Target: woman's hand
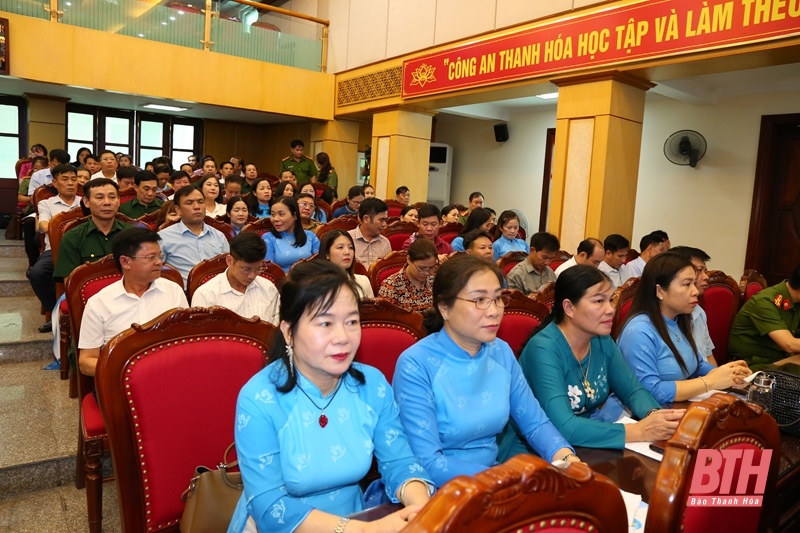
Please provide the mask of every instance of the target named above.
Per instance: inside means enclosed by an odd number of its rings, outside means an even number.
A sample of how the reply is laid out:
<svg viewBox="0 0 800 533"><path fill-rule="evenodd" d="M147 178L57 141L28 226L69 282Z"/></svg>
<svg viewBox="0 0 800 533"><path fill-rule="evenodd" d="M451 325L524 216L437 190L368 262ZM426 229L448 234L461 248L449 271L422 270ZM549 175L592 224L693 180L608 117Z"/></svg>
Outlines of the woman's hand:
<svg viewBox="0 0 800 533"><path fill-rule="evenodd" d="M351 522L345 530L345 533L351 533L350 526L359 526L359 528L353 528L353 531L362 531L365 533L392 533L400 531L406 526L409 521L413 520L422 508L422 505L412 505L404 508L376 521L368 522Z"/></svg>
<svg viewBox="0 0 800 533"><path fill-rule="evenodd" d="M637 442L650 442L667 439L672 436L685 412L685 409L661 409L653 412L643 419L632 426L636 431L630 433L626 433L626 436L630 435L631 438L626 440Z"/></svg>
<svg viewBox="0 0 800 533"><path fill-rule="evenodd" d="M752 372L744 361L732 361L713 370L704 376L709 385L709 389L725 389L737 384L742 384L745 377L751 374Z"/></svg>

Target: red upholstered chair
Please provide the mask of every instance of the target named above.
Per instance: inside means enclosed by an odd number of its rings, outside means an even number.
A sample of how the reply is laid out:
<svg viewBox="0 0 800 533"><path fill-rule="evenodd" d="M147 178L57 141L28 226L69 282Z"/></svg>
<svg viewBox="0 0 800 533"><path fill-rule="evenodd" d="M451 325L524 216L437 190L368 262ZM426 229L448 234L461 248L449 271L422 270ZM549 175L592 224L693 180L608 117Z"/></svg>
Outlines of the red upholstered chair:
<svg viewBox="0 0 800 533"><path fill-rule="evenodd" d="M671 533L675 532L696 533L712 531L762 531L773 518L772 504L779 468L781 443L778 426L774 419L758 406L745 402L727 394L718 393L703 401L691 404L672 438L666 443L664 457L656 476L655 486L651 494L646 522L648 533ZM688 507L687 503L698 453L702 449L727 450L755 450L752 464L760 464L763 450L772 450L762 507ZM736 489L742 460L736 460L731 488ZM705 496L709 498L721 494L718 490ZM752 475L748 486L752 488L755 482Z"/></svg>
<svg viewBox="0 0 800 533"><path fill-rule="evenodd" d="M640 256L639 252L632 248L629 248L626 258L624 262L626 264L634 260Z"/></svg>
<svg viewBox="0 0 800 533"><path fill-rule="evenodd" d="M222 307L173 310L164 314L143 325L137 325L113 338L102 350L97 369L98 395L103 416L107 423L124 532L177 531L184 505L181 499L197 465L216 465L234 438L233 425L236 400L243 385L265 366L267 348L275 330L274 326L260 320L243 318Z"/></svg>
<svg viewBox="0 0 800 533"><path fill-rule="evenodd" d="M631 306L633 298L638 290L640 278L636 277L629 279L615 290L612 295L611 302L615 310L613 320L611 335L614 340L616 340L624 324Z"/></svg>
<svg viewBox="0 0 800 533"><path fill-rule="evenodd" d="M532 298L536 301L546 306L550 311L554 305L555 295L555 282L547 282L542 285L536 292Z"/></svg>
<svg viewBox="0 0 800 533"><path fill-rule="evenodd" d="M740 288L742 295L740 306L747 302L754 294L767 287L767 282L763 275L762 275L752 268L744 271L740 281Z"/></svg>
<svg viewBox="0 0 800 533"><path fill-rule="evenodd" d="M387 225L384 229L382 233L389 241L393 251L397 251L402 250L403 245L409 237L418 231L417 225L412 223L399 221L391 225Z"/></svg>
<svg viewBox="0 0 800 533"><path fill-rule="evenodd" d="M460 234L463 229L463 224L457 222L453 222L444 225L440 227L438 235L440 238L449 243L450 243Z"/></svg>
<svg viewBox="0 0 800 533"><path fill-rule="evenodd" d="M207 215L204 219L205 224L214 228L221 232L226 238L229 241L236 236L236 232L232 226L220 220L218 220Z"/></svg>
<svg viewBox="0 0 800 533"><path fill-rule="evenodd" d="M518 231L517 239L518 238L522 240L525 241L527 240L526 235L524 228L520 227Z"/></svg>
<svg viewBox="0 0 800 533"><path fill-rule="evenodd" d="M721 365L729 361L728 342L731 328L739 308L741 300L741 291L739 285L733 278L718 270L708 272L710 284L700 299L700 304L707 315L709 333L715 346L713 351L715 360Z"/></svg>
<svg viewBox="0 0 800 533"><path fill-rule="evenodd" d="M628 531L626 508L618 487L609 479L582 463L572 463L566 468L559 468L534 455L519 455L502 464L492 467L471 477L459 476L446 483L404 529L404 533L452 533L469 531L500 533L522 532L563 533L593 532L598 533L618 533Z"/></svg>
<svg viewBox="0 0 800 533"><path fill-rule="evenodd" d="M555 271L560 265L572 258L572 254L564 250L559 250L554 256L553 260L550 263L550 268Z"/></svg>
<svg viewBox="0 0 800 533"><path fill-rule="evenodd" d="M345 197L334 202L331 206L331 213L333 213L338 209L341 207L345 206L347 203L347 198Z"/></svg>
<svg viewBox="0 0 800 533"><path fill-rule="evenodd" d="M192 268L187 278L187 299L191 302L194 294L198 288L226 270L227 266L226 259L227 254L223 253L209 259L202 261ZM263 265L264 271L258 274L270 281L279 288L285 278L285 274L279 266L267 260L263 260Z"/></svg>
<svg viewBox="0 0 800 533"><path fill-rule="evenodd" d="M397 306L388 300L377 298L362 301L360 315L362 334L361 343L356 354L356 359L361 362L378 368L391 384L397 360L401 353L425 336L425 330L423 326L423 318L420 313L408 311Z"/></svg>
<svg viewBox="0 0 800 533"><path fill-rule="evenodd" d="M390 253L385 257L376 261L370 266L368 275L373 288L374 294L377 295L383 280L402 269L407 264L407 252L403 250L399 251L394 251Z"/></svg>
<svg viewBox="0 0 800 533"><path fill-rule="evenodd" d="M242 229L242 231L252 231L257 232L261 236L262 236L273 228L272 220L268 218L264 218L258 220L255 222L245 225Z"/></svg>
<svg viewBox="0 0 800 533"><path fill-rule="evenodd" d="M354 229L359 225L359 218L355 215L345 215L338 217L319 227L316 231L316 235L321 239L324 234L334 229L340 229L347 231Z"/></svg>
<svg viewBox="0 0 800 533"><path fill-rule="evenodd" d="M156 231L157 229L156 225L159 213L160 212L156 211L142 216L137 219L137 220L147 225L151 230Z"/></svg>
<svg viewBox="0 0 800 533"><path fill-rule="evenodd" d="M321 199L322 198L317 198L316 201L317 207L323 211L326 215L326 219L329 220L331 219L332 213L331 205L327 202Z"/></svg>
<svg viewBox="0 0 800 533"><path fill-rule="evenodd" d="M399 217L403 208L406 206L395 199L388 199L384 201L386 202L388 209L388 216L391 217L395 216Z"/></svg>
<svg viewBox="0 0 800 533"><path fill-rule="evenodd" d="M136 192L133 186L128 188L120 190L119 193L120 204L128 202L132 200L136 197Z"/></svg>
<svg viewBox="0 0 800 533"><path fill-rule="evenodd" d="M514 252L510 252L505 255L501 257L498 263L499 268L503 271L504 275L508 275L511 269L519 263L526 259L528 255L525 251L515 251Z"/></svg>
<svg viewBox="0 0 800 533"><path fill-rule="evenodd" d="M505 309L501 324L497 333L498 337L508 343L517 358L520 356L526 342L535 328L539 326L550 313L550 309L545 305L516 290L507 291L512 300Z"/></svg>
<svg viewBox="0 0 800 533"><path fill-rule="evenodd" d="M79 428L76 467L75 487L80 488L86 487L87 506L90 532L100 532L102 522L102 485L101 460L103 452L109 449L106 430L94 393L94 379L79 372L77 364L73 374L76 378L79 401ZM107 286L121 278L121 274L114 263L114 257L110 254L95 262L85 264L76 268L65 281L66 291L66 301L68 306L71 334L77 349L83 312L89 298ZM183 282L179 272L165 263L162 267L162 276L183 287ZM66 351L62 351L62 361L66 358Z"/></svg>

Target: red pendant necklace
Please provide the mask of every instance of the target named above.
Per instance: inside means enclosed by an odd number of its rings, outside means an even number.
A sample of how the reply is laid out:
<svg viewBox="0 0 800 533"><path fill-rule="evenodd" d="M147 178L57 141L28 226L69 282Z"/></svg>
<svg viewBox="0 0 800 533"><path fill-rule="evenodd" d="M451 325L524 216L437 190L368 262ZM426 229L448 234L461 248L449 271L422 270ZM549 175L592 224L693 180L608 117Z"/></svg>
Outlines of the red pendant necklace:
<svg viewBox="0 0 800 533"><path fill-rule="evenodd" d="M308 399L316 408L321 410L321 413L318 419L318 422L321 428L325 428L327 426L329 419L325 414L325 410L332 402L339 390L341 386L343 379L340 377L338 382L336 388L328 401L323 407L318 406L314 401L298 383L296 386Z"/></svg>

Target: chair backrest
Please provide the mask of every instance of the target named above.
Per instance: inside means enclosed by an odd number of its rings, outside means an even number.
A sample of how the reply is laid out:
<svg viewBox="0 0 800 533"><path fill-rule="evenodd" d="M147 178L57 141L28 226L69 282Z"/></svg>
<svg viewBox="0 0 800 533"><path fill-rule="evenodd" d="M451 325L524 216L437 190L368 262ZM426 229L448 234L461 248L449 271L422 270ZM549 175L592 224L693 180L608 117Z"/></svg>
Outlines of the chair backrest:
<svg viewBox="0 0 800 533"><path fill-rule="evenodd" d="M708 287L700 298L700 303L707 316L709 334L715 346L714 351L715 360L721 365L727 362L729 358L728 351L728 342L731 328L739 308L741 300L741 291L739 285L733 278L718 270L709 271Z"/></svg>
<svg viewBox="0 0 800 533"><path fill-rule="evenodd" d="M329 231L336 229L347 231L354 229L359 225L359 221L357 215L343 215L332 220L325 224L320 226L316 231L316 235L321 239L323 235Z"/></svg>
<svg viewBox="0 0 800 533"><path fill-rule="evenodd" d="M346 205L347 203L347 198L345 197L334 202L331 206L331 213L333 213L340 208Z"/></svg>
<svg viewBox="0 0 800 533"><path fill-rule="evenodd" d="M567 468L559 468L534 455L519 455L502 464L492 467L471 477L459 476L446 483L402 531L414 533L431 532L451 533L467 531L502 533L528 531L557 533L576 533L582 531L603 533L628 531L626 508L620 491L611 480L582 463L571 463Z"/></svg>
<svg viewBox="0 0 800 533"><path fill-rule="evenodd" d="M23 158L18 159L16 163L15 164L15 173L14 177L18 179L19 173L20 175L21 167L26 163L27 163L31 162L31 158L27 157L23 157Z"/></svg>
<svg viewBox="0 0 800 533"><path fill-rule="evenodd" d="M68 230L82 223L88 221L89 217L84 215L82 210L79 206L67 211L59 213L53 216L48 226L48 233L53 260L54 265L57 264L58 251L62 237Z"/></svg>
<svg viewBox="0 0 800 533"><path fill-rule="evenodd" d="M755 294L767 287L767 282L763 275L761 275L756 269L745 270L740 280L740 288L742 296L740 307L745 303Z"/></svg>
<svg viewBox="0 0 800 533"><path fill-rule="evenodd" d="M520 356L526 342L535 328L539 326L550 313L550 309L545 305L516 290L507 291L511 298L509 305L504 310L504 314L496 336L508 343L517 358Z"/></svg>
<svg viewBox="0 0 800 533"><path fill-rule="evenodd" d="M759 522L771 519L773 498L779 469L781 444L779 430L776 421L759 406L745 402L727 394L718 393L705 400L690 405L673 436L666 444L664 454L650 498L646 522L648 533L670 533L680 531L687 533L714 531L757 531ZM753 464L760 464L762 450L772 450L762 507L707 507L687 506L698 453L700 449L729 450L754 450ZM742 461L736 461L732 485L734 492ZM719 490L703 496L709 499L720 494ZM753 487L754 481L752 475L748 486Z"/></svg>
<svg viewBox="0 0 800 533"><path fill-rule="evenodd" d="M374 294L377 295L383 281L390 276L402 269L407 262L407 251L401 250L391 252L386 256L376 261L370 266L368 275L373 288Z"/></svg>
<svg viewBox="0 0 800 533"><path fill-rule="evenodd" d="M243 227L241 231L252 231L256 232L260 236L262 236L273 228L272 222L270 218L264 218L248 224Z"/></svg>
<svg viewBox="0 0 800 533"><path fill-rule="evenodd" d="M219 231L226 237L227 241L229 241L236 236L236 231L231 225L206 215L204 219L205 224Z"/></svg>
<svg viewBox="0 0 800 533"><path fill-rule="evenodd" d="M388 238L392 250L397 251L402 250L403 245L409 237L418 231L417 225L412 223L399 221L391 225L387 225L382 232L382 235Z"/></svg>
<svg viewBox="0 0 800 533"><path fill-rule="evenodd" d="M194 266L190 271L187 277L187 298L191 305L192 297L198 288L209 281L217 275L223 272L227 269L227 263L226 261L227 253L222 253L212 258L206 259Z"/></svg>
<svg viewBox="0 0 800 533"><path fill-rule="evenodd" d="M626 264L634 260L640 256L639 252L633 248L629 248L626 258L624 262Z"/></svg>
<svg viewBox="0 0 800 533"><path fill-rule="evenodd" d="M555 282L547 282L542 285L534 294L533 299L540 303L544 305L549 309L553 308L555 297Z"/></svg>
<svg viewBox="0 0 800 533"><path fill-rule="evenodd" d="M616 289L612 295L611 302L615 310L613 319L611 335L614 340L616 340L626 320L634 297L639 287L640 278L635 277L629 279Z"/></svg>
<svg viewBox="0 0 800 533"><path fill-rule="evenodd" d="M454 222L443 225L439 229L438 236L443 240L450 243L460 234L464 226L459 222Z"/></svg>
<svg viewBox="0 0 800 533"><path fill-rule="evenodd" d="M560 250L555 253L553 260L550 263L550 268L555 271L560 265L572 258L572 254L564 250Z"/></svg>
<svg viewBox="0 0 800 533"><path fill-rule="evenodd" d="M406 206L395 199L386 199L385 202L388 208L388 217L398 216L399 217L403 208Z"/></svg>
<svg viewBox="0 0 800 533"><path fill-rule="evenodd" d="M501 257L498 263L499 268L503 271L504 275L508 275L511 269L519 263L526 259L528 255L525 251L514 251L508 253Z"/></svg>
<svg viewBox="0 0 800 533"><path fill-rule="evenodd" d="M526 232L523 227L519 227L517 238L521 239L521 240L525 241L527 240L526 236Z"/></svg>
<svg viewBox="0 0 800 533"><path fill-rule="evenodd" d="M260 320L243 318L222 307L172 310L143 325L137 325L115 337L104 346L97 367L98 398L109 436L124 531L152 532L176 528L184 507L181 497L198 465L212 466L220 462L228 445L233 441L233 415L239 391L248 380L265 366L268 344L275 331L274 326Z"/></svg>
<svg viewBox="0 0 800 533"><path fill-rule="evenodd" d="M151 230L156 231L157 229L157 222L159 214L158 210L153 212L146 214L138 218L139 221L147 225Z"/></svg>
<svg viewBox="0 0 800 533"><path fill-rule="evenodd" d="M332 209L330 204L326 201L318 197L316 200L317 207L323 211L326 215L326 220L330 220L332 215Z"/></svg>
<svg viewBox="0 0 800 533"><path fill-rule="evenodd" d="M56 195L57 191L54 186L50 185L43 185L36 188L33 194L32 201L35 211L38 215L38 203L48 198L50 198Z"/></svg>
<svg viewBox="0 0 800 533"><path fill-rule="evenodd" d="M378 368L391 384L397 360L401 353L425 336L425 330L423 326L423 318L420 313L404 310L388 300L377 298L362 301L360 311L361 328L362 332L361 343L356 354L356 359L361 362Z"/></svg>
<svg viewBox="0 0 800 533"><path fill-rule="evenodd" d="M128 202L132 200L136 197L136 192L134 187L129 187L119 191L119 199L121 204Z"/></svg>

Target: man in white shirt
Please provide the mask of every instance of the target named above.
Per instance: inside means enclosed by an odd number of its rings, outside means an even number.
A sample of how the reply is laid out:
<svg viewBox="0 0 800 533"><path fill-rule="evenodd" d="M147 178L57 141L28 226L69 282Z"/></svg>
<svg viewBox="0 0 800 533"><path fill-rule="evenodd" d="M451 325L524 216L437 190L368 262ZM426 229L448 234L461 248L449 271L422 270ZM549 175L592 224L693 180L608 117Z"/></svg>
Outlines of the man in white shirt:
<svg viewBox="0 0 800 533"><path fill-rule="evenodd" d="M662 241L661 237L653 233L651 233L644 236L640 241L640 256L626 265L629 277L641 277L645 264L651 259L662 252Z"/></svg>
<svg viewBox="0 0 800 533"><path fill-rule="evenodd" d="M279 325L280 294L273 283L259 275L263 268L263 259L267 251L265 242L256 232L242 232L230 241L230 252L226 256L227 269L199 287L192 297L192 307L201 307L222 306L246 318L255 316L274 325Z"/></svg>
<svg viewBox="0 0 800 533"><path fill-rule="evenodd" d="M624 263L628 253L630 245L629 240L623 236L618 234L611 234L606 237L603 244L604 248L604 259L597 268L608 275L612 283L614 289L623 284L629 277L627 267Z"/></svg>
<svg viewBox="0 0 800 533"><path fill-rule="evenodd" d="M66 165L70 164L70 157L69 153L61 149L54 149L49 154L49 168L46 168L33 173L30 180L28 190L28 196L32 196L34 192L39 186L51 184L53 179L52 171L59 165Z"/></svg>
<svg viewBox="0 0 800 533"><path fill-rule="evenodd" d="M706 358L709 363L714 366L718 366L713 354L715 346L710 336L708 325L707 315L704 310L700 305L696 305L693 310L691 315L692 321L692 332L699 355ZM691 261L696 273L695 286L699 292L698 297L702 296L709 285L708 281L709 277L707 272L706 262L711 260L709 255L701 249L685 246L678 246L670 249L669 251L680 255Z"/></svg>
<svg viewBox="0 0 800 533"><path fill-rule="evenodd" d="M604 257L604 250L603 245L598 239L592 238L588 238L579 243L576 254L571 258L560 265L555 271L556 278L565 270L578 264L586 264L595 268L598 268Z"/></svg>
<svg viewBox="0 0 800 533"><path fill-rule="evenodd" d="M51 311L56 303L56 291L53 276L54 266L48 231L50 220L56 215L62 212L68 211L80 205L81 198L76 195L77 189L77 175L73 166L69 164L62 164L53 168L52 172L54 177L52 182L58 194L38 203L38 220L37 224L39 233L44 235L45 249L36 262L27 272L27 276L37 297L46 311ZM44 333L52 331L52 323L48 321L39 327L39 332Z"/></svg>
<svg viewBox="0 0 800 533"><path fill-rule="evenodd" d="M117 176L116 174L118 166L118 162L115 153L109 150L105 150L99 154L100 171L92 175L91 179L94 179L104 177L115 182L117 181Z"/></svg>
<svg viewBox="0 0 800 533"><path fill-rule="evenodd" d="M79 352L78 365L84 374L94 376L101 348L113 337L127 329L134 323L143 324L169 310L189 307L182 286L161 277L163 261L158 234L148 229L140 228L130 228L118 233L112 244L112 251L117 268L122 272L122 279L104 288L88 300L82 319L78 348Z"/></svg>

